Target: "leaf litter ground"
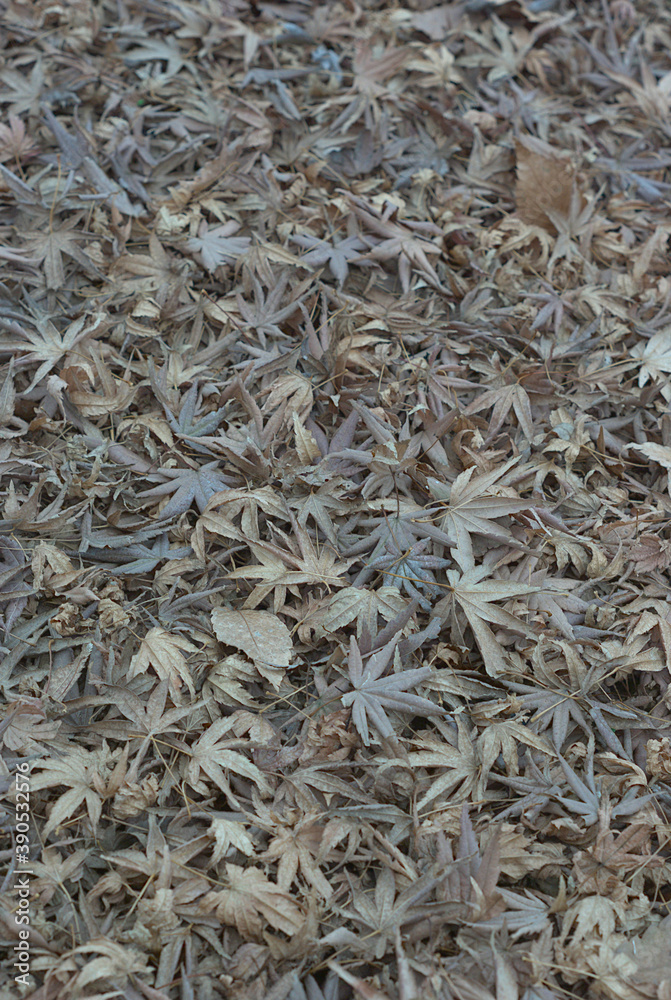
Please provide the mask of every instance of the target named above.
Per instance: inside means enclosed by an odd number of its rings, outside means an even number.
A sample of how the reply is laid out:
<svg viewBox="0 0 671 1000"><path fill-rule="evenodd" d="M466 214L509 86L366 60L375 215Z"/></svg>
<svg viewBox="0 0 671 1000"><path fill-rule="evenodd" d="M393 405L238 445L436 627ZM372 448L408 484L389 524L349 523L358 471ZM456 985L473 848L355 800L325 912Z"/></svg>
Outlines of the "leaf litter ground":
<svg viewBox="0 0 671 1000"><path fill-rule="evenodd" d="M2 771L5 875L0 916L7 955L18 942L16 879L30 860L30 973L19 983L6 963L2 996L168 1000L561 1000L566 997L670 1000L671 680L671 286L668 269L671 144L671 13L662 0L493 0L378 2L10 0L4 4L0 90L0 378ZM30 770L30 844L15 830L17 773Z"/></svg>

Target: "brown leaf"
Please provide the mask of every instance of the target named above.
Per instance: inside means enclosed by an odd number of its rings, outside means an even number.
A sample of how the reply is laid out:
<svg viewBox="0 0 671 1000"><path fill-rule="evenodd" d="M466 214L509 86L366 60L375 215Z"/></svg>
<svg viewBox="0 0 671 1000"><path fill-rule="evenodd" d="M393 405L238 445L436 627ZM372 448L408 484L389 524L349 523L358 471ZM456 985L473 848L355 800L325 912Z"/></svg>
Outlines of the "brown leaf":
<svg viewBox="0 0 671 1000"><path fill-rule="evenodd" d="M517 171L517 180L515 188L515 199L518 213L524 222L544 229L556 235L557 229L552 219L553 214L567 218L570 213L572 197L576 187L576 169L569 156L554 149L545 143L531 136L524 136L516 141Z"/></svg>
<svg viewBox="0 0 671 1000"><path fill-rule="evenodd" d="M290 632L284 623L275 615L265 611L239 611L217 608L212 611L212 621L216 637L222 642L245 652L253 661L269 662L277 666L289 666L293 658L293 646Z"/></svg>
<svg viewBox="0 0 671 1000"><path fill-rule="evenodd" d="M214 909L218 918L225 924L235 927L245 940L260 939L268 925L290 936L299 932L303 926L305 918L303 911L292 899L290 895L268 880L259 869L252 867L245 869L235 864L226 864L225 869L228 888L208 894L201 905L206 910Z"/></svg>

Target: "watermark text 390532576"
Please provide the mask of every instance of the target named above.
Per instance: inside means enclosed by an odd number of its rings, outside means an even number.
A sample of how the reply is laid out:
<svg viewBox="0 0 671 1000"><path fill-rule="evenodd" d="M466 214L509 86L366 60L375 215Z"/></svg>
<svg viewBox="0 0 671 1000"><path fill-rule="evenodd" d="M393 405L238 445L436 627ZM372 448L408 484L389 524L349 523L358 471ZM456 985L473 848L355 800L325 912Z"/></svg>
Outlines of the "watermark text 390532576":
<svg viewBox="0 0 671 1000"><path fill-rule="evenodd" d="M13 977L17 985L26 987L30 985L30 925L31 920L30 899L31 894L30 879L32 874L30 856L31 837L30 800L30 766L27 761L17 762L15 773L15 819L14 828L15 876L13 883L13 889L15 896L14 918L17 931L17 940L12 953Z"/></svg>

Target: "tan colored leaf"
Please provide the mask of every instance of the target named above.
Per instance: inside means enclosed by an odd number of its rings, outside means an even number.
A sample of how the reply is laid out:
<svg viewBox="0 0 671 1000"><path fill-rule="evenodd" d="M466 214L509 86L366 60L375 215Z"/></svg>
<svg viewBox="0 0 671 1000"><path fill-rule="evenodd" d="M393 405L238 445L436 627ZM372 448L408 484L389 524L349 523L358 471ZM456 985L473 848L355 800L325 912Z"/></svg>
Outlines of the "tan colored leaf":
<svg viewBox="0 0 671 1000"><path fill-rule="evenodd" d="M47 822L41 832L44 839L64 822L71 819L84 803L94 831L101 819L103 799L106 795L106 780L113 763L113 755L105 744L101 749L89 751L76 746L61 758L46 758L40 762L41 771L31 776L30 782L31 792L63 785L69 789L61 795L53 805Z"/></svg>
<svg viewBox="0 0 671 1000"><path fill-rule="evenodd" d="M213 848L212 863L217 864L232 847L248 856L252 856L254 852L254 844L242 822L214 817L207 834L214 842Z"/></svg>
<svg viewBox="0 0 671 1000"><path fill-rule="evenodd" d="M328 601L317 613L310 617L310 624L318 636L325 636L357 620L357 636L361 636L365 624L370 634L374 635L377 631L378 613L386 621L390 621L407 607L407 602L396 587L382 586L375 590L356 587L348 587L332 596Z"/></svg>
<svg viewBox="0 0 671 1000"><path fill-rule="evenodd" d="M228 889L208 894L202 902L203 909L215 911L217 917L226 925L235 927L245 940L259 939L268 925L290 936L301 930L305 921L305 915L289 894L270 881L256 868L245 868L232 864L225 864Z"/></svg>
<svg viewBox="0 0 671 1000"><path fill-rule="evenodd" d="M528 224L540 227L554 234L557 230L551 218L552 213L568 218L570 212L572 197L576 182L576 170L569 157L534 137L525 136L516 141L517 169L517 181L515 189L515 199L519 216Z"/></svg>
<svg viewBox="0 0 671 1000"><path fill-rule="evenodd" d="M662 445L652 442L647 441L641 444L632 444L629 448L638 450L647 458L653 461L667 469L671 469L671 447Z"/></svg>
<svg viewBox="0 0 671 1000"><path fill-rule="evenodd" d="M225 738L230 731L230 721L226 718L221 718L207 727L200 737L190 748L190 756L186 769L186 779L197 792L207 794L208 786L204 776L225 793L235 808L239 808L238 800L231 790L227 775L231 771L255 784L263 795L270 794L271 786L259 768L242 754L233 749L245 744L240 741Z"/></svg>
<svg viewBox="0 0 671 1000"><path fill-rule="evenodd" d="M178 691L185 683L193 699L195 698L195 690L191 674L183 652L195 652L198 648L181 636L174 635L159 627L154 627L147 634L142 643L139 651L132 658L128 674L129 678L146 673L150 666L161 679L167 679L173 689Z"/></svg>
<svg viewBox="0 0 671 1000"><path fill-rule="evenodd" d="M293 646L290 632L284 623L274 614L264 611L239 611L217 608L212 611L212 621L215 634L218 640L243 651L254 661L268 662L276 666L289 666L293 658Z"/></svg>
<svg viewBox="0 0 671 1000"><path fill-rule="evenodd" d="M319 448L312 433L306 429L297 412L294 411L292 415L296 450L301 463L307 466L320 458L320 453Z"/></svg>
<svg viewBox="0 0 671 1000"><path fill-rule="evenodd" d="M47 721L44 706L41 699L23 696L17 701L13 702L7 706L7 713L4 720L4 730L0 735L0 745L4 744L9 750L18 751L23 754L32 753L39 750L39 740L52 740L56 735L61 724L59 721Z"/></svg>

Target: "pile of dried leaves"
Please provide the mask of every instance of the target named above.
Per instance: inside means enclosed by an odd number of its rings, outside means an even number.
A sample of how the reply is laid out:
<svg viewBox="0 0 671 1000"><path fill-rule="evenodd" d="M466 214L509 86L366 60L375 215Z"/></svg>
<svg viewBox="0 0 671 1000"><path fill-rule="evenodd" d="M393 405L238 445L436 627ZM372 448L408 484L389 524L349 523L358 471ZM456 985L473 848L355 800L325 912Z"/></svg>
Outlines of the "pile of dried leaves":
<svg viewBox="0 0 671 1000"><path fill-rule="evenodd" d="M5 0L0 71L0 474L1 737L7 872L0 916L7 955L17 943L16 852L10 839L17 767L30 764L31 957L25 992L38 1000L86 997L162 1000L560 1000L565 997L670 1000L671 614L671 280L667 275L671 149L671 11L664 0L406 0L405 7L382 0ZM9 997L21 993L9 963L2 966Z"/></svg>

